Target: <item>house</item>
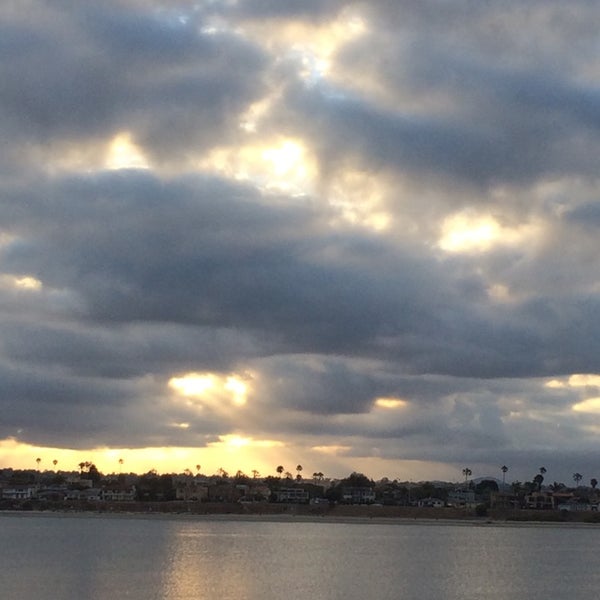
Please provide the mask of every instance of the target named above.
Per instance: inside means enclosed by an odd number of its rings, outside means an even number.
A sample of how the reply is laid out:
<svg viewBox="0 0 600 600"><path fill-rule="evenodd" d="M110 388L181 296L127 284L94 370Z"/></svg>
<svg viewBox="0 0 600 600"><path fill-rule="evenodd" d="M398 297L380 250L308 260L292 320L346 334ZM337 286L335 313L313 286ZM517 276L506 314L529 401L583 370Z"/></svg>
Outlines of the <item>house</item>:
<svg viewBox="0 0 600 600"><path fill-rule="evenodd" d="M175 490L175 496L176 500L187 501L200 501L208 499L209 493L209 489L205 480L187 476L183 477L173 477L173 483Z"/></svg>
<svg viewBox="0 0 600 600"><path fill-rule="evenodd" d="M296 488L282 488L274 491L274 495L277 502L298 503L309 503L309 493L302 488L298 487Z"/></svg>
<svg viewBox="0 0 600 600"><path fill-rule="evenodd" d="M472 506L476 504L476 499L474 490L468 489L456 489L449 492L447 501L449 506Z"/></svg>
<svg viewBox="0 0 600 600"><path fill-rule="evenodd" d="M65 498L66 491L67 491L65 486L56 486L40 489L37 494L37 498L43 500L54 502L62 502Z"/></svg>
<svg viewBox="0 0 600 600"><path fill-rule="evenodd" d="M102 500L109 502L126 502L135 500L136 490L135 485L129 486L118 486L106 487L102 489Z"/></svg>
<svg viewBox="0 0 600 600"><path fill-rule="evenodd" d="M490 497L490 502L491 508L495 508L512 509L520 507L520 502L518 497L514 494L502 491L496 492L491 492Z"/></svg>
<svg viewBox="0 0 600 600"><path fill-rule="evenodd" d="M373 488L369 487L362 487L354 486L352 487L344 487L342 490L342 502L353 504L369 504L375 502L376 497Z"/></svg>
<svg viewBox="0 0 600 600"><path fill-rule="evenodd" d="M23 500L30 499L36 496L37 488L33 486L16 486L12 487L7 487L2 490L2 499L19 500Z"/></svg>
<svg viewBox="0 0 600 600"><path fill-rule="evenodd" d="M438 498L429 497L418 500L417 507L437 508L442 508L445 506L445 502Z"/></svg>
<svg viewBox="0 0 600 600"><path fill-rule="evenodd" d="M102 501L103 497L102 496L102 490L99 488L90 488L79 491L79 499L84 501L97 502Z"/></svg>
<svg viewBox="0 0 600 600"><path fill-rule="evenodd" d="M594 511L598 511L598 505L591 503L587 501L582 501L576 498L573 498L565 502L557 504L557 509L561 511L577 512Z"/></svg>

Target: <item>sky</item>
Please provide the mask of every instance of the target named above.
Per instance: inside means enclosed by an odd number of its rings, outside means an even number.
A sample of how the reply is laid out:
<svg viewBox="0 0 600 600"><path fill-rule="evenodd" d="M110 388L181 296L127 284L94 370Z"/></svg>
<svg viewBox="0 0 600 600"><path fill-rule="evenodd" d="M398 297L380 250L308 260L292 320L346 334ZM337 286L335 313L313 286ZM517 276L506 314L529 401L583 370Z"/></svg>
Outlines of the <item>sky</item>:
<svg viewBox="0 0 600 600"><path fill-rule="evenodd" d="M459 481L466 466L475 477L490 476L529 481L545 466L547 482L600 477L600 83L599 3L588 0L452 0L209 0L190 2L139 0L8 0L0 3L0 428L0 467L53 468L74 469L80 461L94 461L104 472L196 469L275 473L277 465L338 478L358 470L373 478Z"/></svg>

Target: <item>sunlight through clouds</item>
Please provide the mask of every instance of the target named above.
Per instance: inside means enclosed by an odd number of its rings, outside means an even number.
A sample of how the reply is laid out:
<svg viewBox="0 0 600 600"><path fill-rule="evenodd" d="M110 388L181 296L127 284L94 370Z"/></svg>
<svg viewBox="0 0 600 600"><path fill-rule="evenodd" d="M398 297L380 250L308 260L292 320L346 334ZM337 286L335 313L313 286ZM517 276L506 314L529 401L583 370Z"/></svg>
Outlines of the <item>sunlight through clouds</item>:
<svg viewBox="0 0 600 600"><path fill-rule="evenodd" d="M335 175L325 187L324 192L327 196L329 204L336 210L339 221L345 224L359 225L376 232L381 232L389 228L392 220L391 215L385 210L383 197L385 189L380 179L365 171L347 169Z"/></svg>
<svg viewBox="0 0 600 600"><path fill-rule="evenodd" d="M600 414L600 397L585 399L581 402L577 403L572 406L573 411L577 412L595 414Z"/></svg>
<svg viewBox="0 0 600 600"><path fill-rule="evenodd" d="M320 445L318 446L313 446L312 450L318 453L329 455L343 455L349 452L353 447L346 445Z"/></svg>
<svg viewBox="0 0 600 600"><path fill-rule="evenodd" d="M565 379L553 379L545 383L546 387L559 389L562 388L571 388L600 387L600 375L596 374L573 374Z"/></svg>
<svg viewBox="0 0 600 600"><path fill-rule="evenodd" d="M375 407L384 409L388 410L392 410L406 407L407 403L405 400L398 398L380 397L375 400Z"/></svg>
<svg viewBox="0 0 600 600"><path fill-rule="evenodd" d="M4 275L0 275L0 287L4 287L30 291L40 291L43 287L42 281L32 276L24 275L25 276Z"/></svg>
<svg viewBox="0 0 600 600"><path fill-rule="evenodd" d="M497 218L489 215L479 215L462 212L445 218L441 227L441 235L438 241L438 247L447 253L482 253L490 251L494 246L517 246L524 243L531 244L537 237L538 228L528 224L515 227L501 224Z"/></svg>
<svg viewBox="0 0 600 600"><path fill-rule="evenodd" d="M179 377L172 377L167 384L179 395L193 400L201 405L212 407L222 406L226 404L237 407L243 407L247 403L250 386L251 375L247 374L243 376L235 374L225 376L213 373L189 373Z"/></svg>
<svg viewBox="0 0 600 600"><path fill-rule="evenodd" d="M114 170L123 169L148 169L149 165L140 148L133 143L130 132L123 132L116 135L111 141L109 145L105 162L106 168Z"/></svg>
<svg viewBox="0 0 600 600"><path fill-rule="evenodd" d="M314 191L317 169L315 161L300 139L276 138L261 145L244 145L233 147L222 147L214 148L198 162L198 169L213 172L242 181L248 181L267 191L287 193L291 195L300 195L309 194Z"/></svg>

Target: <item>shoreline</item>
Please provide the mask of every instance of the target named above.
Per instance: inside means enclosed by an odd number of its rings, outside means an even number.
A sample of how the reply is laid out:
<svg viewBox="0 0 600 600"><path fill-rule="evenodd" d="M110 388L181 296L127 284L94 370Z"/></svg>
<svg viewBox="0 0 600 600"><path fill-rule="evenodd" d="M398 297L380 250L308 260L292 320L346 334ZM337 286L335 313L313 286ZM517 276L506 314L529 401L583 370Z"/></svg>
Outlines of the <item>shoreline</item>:
<svg viewBox="0 0 600 600"><path fill-rule="evenodd" d="M419 526L497 527L521 528L525 527L534 528L596 528L600 523L578 521L524 520L511 520L486 517L458 518L416 517L356 516L327 514L317 515L289 514L281 513L273 514L208 513L143 511L105 511L31 510L26 511L14 510L0 510L0 517L13 517L32 518L39 517L78 518L98 518L149 520L168 520L194 522L288 523L358 525Z"/></svg>

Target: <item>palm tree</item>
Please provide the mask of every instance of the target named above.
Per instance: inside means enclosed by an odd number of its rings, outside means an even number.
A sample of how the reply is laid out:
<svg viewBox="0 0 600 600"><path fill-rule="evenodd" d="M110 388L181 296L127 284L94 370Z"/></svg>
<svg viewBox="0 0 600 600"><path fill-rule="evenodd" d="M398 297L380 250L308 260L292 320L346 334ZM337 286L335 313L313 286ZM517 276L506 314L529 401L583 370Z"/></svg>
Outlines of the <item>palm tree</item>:
<svg viewBox="0 0 600 600"><path fill-rule="evenodd" d="M253 469L252 471L253 479L257 479L258 478L260 474L258 470L257 469Z"/></svg>
<svg viewBox="0 0 600 600"><path fill-rule="evenodd" d="M280 466L277 466L276 471L278 473L280 478L285 469L284 468L282 465L278 465Z"/></svg>
<svg viewBox="0 0 600 600"><path fill-rule="evenodd" d="M509 470L507 466L505 465L504 464L501 468L503 478L502 482L503 484L503 488L505 485L505 480L506 472Z"/></svg>
<svg viewBox="0 0 600 600"><path fill-rule="evenodd" d="M36 461L38 469L39 471L40 464L42 459L38 457L37 459L36 457Z"/></svg>
<svg viewBox="0 0 600 600"><path fill-rule="evenodd" d="M287 471L285 473L285 477L287 480L291 480L292 479L292 475L291 472Z"/></svg>
<svg viewBox="0 0 600 600"><path fill-rule="evenodd" d="M541 487L544 480L544 478L542 474L538 474L534 477L533 481L537 487L539 493L540 491L541 493Z"/></svg>
<svg viewBox="0 0 600 600"><path fill-rule="evenodd" d="M324 477L324 474L321 472L314 472L312 475L314 483L316 484L318 482L322 481Z"/></svg>
<svg viewBox="0 0 600 600"><path fill-rule="evenodd" d="M580 482L583 478L583 476L579 473L577 472L573 474L573 479L575 482L577 487L578 487Z"/></svg>
<svg viewBox="0 0 600 600"><path fill-rule="evenodd" d="M297 476L296 478L298 481L302 479L301 474L301 472L303 469L302 465L299 464L296 466Z"/></svg>
<svg viewBox="0 0 600 600"><path fill-rule="evenodd" d="M598 484L598 480L596 478L592 478L590 481L590 484L593 490L595 490Z"/></svg>
<svg viewBox="0 0 600 600"><path fill-rule="evenodd" d="M201 466L200 464L196 464L196 468L197 474L200 474Z"/></svg>
<svg viewBox="0 0 600 600"><path fill-rule="evenodd" d="M462 472L465 477L465 485L467 485L468 477L472 476L472 472L470 468L466 467L464 468L463 468Z"/></svg>
<svg viewBox="0 0 600 600"><path fill-rule="evenodd" d="M58 460L56 459L55 459L51 462L53 462L53 467L54 465L55 469L58 463Z"/></svg>

